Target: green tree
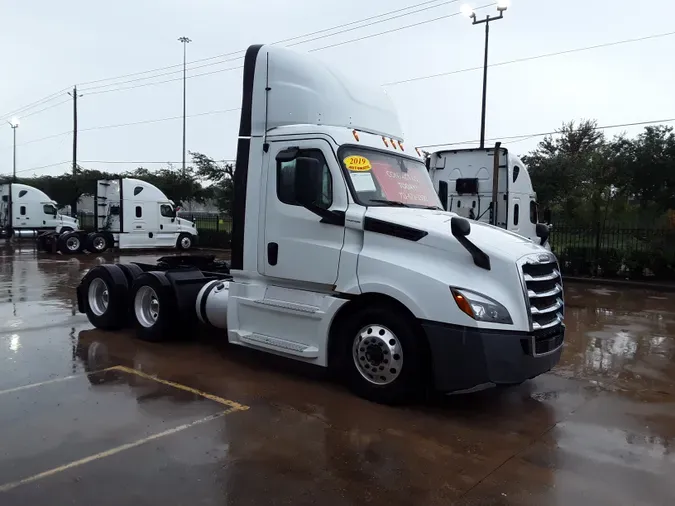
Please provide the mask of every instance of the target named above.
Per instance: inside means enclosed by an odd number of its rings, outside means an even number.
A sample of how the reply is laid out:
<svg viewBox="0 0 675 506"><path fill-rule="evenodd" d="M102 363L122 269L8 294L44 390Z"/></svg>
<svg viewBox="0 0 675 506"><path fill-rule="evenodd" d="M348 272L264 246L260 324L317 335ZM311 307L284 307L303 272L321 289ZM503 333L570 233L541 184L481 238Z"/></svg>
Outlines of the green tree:
<svg viewBox="0 0 675 506"><path fill-rule="evenodd" d="M201 153L195 152L190 152L192 161L196 168L196 173L199 179L208 185L205 189L206 195L215 201L219 210L225 212L230 213L232 205L234 193L234 188L233 177L235 168L234 164L223 162L220 163L209 157Z"/></svg>

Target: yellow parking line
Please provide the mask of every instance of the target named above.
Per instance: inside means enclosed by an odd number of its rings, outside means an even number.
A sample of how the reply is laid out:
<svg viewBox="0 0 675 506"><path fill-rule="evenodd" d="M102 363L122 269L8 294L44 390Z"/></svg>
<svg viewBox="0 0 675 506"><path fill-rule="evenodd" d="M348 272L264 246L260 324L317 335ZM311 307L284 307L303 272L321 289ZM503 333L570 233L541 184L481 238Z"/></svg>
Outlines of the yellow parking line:
<svg viewBox="0 0 675 506"><path fill-rule="evenodd" d="M104 369L92 372L88 372L62 377L56 378L49 380L32 384L16 387L4 390L0 390L0 395L24 390L42 386L54 383L61 382L91 374L99 373L115 369L114 366L110 368Z"/></svg>
<svg viewBox="0 0 675 506"><path fill-rule="evenodd" d="M163 384L195 394L206 398L227 406L230 406L233 410L240 411L249 409L248 406L226 399L174 382L162 379L125 366L117 366L109 368L112 370L116 370L127 373L132 374Z"/></svg>
<svg viewBox="0 0 675 506"><path fill-rule="evenodd" d="M32 483L70 469L120 453L127 450L137 447L154 440L177 433L192 427L198 425L220 418L226 415L240 410L239 408L233 407L225 411L182 425L147 437L136 441L119 446L97 454L86 457L23 479L5 484L0 486L0 492L6 492L20 486Z"/></svg>

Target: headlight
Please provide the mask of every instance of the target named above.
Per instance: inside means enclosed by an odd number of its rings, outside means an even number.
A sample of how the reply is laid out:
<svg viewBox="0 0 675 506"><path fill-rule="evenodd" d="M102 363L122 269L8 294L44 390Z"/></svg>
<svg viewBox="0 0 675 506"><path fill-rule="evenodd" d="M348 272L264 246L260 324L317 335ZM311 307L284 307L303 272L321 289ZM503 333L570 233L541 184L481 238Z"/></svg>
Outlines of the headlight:
<svg viewBox="0 0 675 506"><path fill-rule="evenodd" d="M493 323L512 324L513 322L506 308L498 302L483 295L464 289L450 288L454 299L460 309L469 316L478 321Z"/></svg>

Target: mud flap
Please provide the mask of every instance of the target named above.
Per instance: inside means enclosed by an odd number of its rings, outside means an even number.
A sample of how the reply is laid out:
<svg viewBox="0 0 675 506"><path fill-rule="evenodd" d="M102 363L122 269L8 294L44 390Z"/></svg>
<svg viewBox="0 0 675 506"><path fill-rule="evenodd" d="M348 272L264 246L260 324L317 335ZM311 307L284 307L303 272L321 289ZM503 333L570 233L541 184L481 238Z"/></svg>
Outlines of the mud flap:
<svg viewBox="0 0 675 506"><path fill-rule="evenodd" d="M83 298L84 300L83 287L82 283L81 283L77 286L76 291L77 303L78 311L81 313L85 313L84 303Z"/></svg>

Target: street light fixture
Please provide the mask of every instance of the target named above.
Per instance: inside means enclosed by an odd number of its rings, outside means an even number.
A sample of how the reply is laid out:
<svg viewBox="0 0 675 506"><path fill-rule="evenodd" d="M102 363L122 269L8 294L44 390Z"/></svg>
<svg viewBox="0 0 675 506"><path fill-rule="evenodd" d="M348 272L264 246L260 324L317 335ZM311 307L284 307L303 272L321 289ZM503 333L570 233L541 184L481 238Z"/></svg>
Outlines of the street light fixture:
<svg viewBox="0 0 675 506"><path fill-rule="evenodd" d="M483 149L485 145L486 112L487 90L488 57L489 41L489 25L491 21L503 19L504 13L508 8L510 4L510 0L498 0L496 5L499 16L492 16L488 13L484 19L478 20L475 11L471 6L466 4L462 6L460 10L462 14L472 19L474 25L485 24L485 47L484 58L483 81L482 101L481 120L481 125L480 148Z"/></svg>
<svg viewBox="0 0 675 506"><path fill-rule="evenodd" d="M16 131L19 126L20 122L18 118L15 117L7 122L11 127L13 131L13 182L16 182Z"/></svg>

